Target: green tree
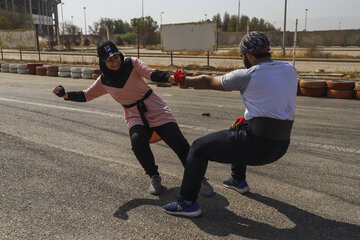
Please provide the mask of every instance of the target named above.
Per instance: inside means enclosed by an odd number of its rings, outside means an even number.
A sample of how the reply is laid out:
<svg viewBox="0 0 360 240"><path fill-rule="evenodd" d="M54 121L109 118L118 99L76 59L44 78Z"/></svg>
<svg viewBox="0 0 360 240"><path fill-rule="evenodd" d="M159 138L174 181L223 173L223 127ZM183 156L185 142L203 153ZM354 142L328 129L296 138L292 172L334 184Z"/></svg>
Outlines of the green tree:
<svg viewBox="0 0 360 240"><path fill-rule="evenodd" d="M234 15L232 15L229 20L228 29L227 27L227 32L235 32L237 31L238 21L238 17Z"/></svg>
<svg viewBox="0 0 360 240"><path fill-rule="evenodd" d="M107 32L107 30L112 34L124 34L128 32L132 31L130 24L120 19L101 18L99 21L94 23L93 27L89 26L89 32L92 34L98 34L102 36L106 36Z"/></svg>
<svg viewBox="0 0 360 240"><path fill-rule="evenodd" d="M141 44L142 44L144 48L146 45L151 45L155 44L159 42L159 35L154 32L158 29L158 27L157 22L152 19L152 17L148 16L144 18L135 18L131 19L131 23L130 24L133 31L136 32L137 30L138 25L139 27L139 32L141 40Z"/></svg>
<svg viewBox="0 0 360 240"><path fill-rule="evenodd" d="M226 11L224 14L222 27L222 31L226 32L228 30L230 21L230 16Z"/></svg>
<svg viewBox="0 0 360 240"><path fill-rule="evenodd" d="M137 40L137 33L135 32L128 32L128 33L120 35L121 40L127 43L128 44L136 44ZM121 45L120 43L117 44Z"/></svg>
<svg viewBox="0 0 360 240"><path fill-rule="evenodd" d="M67 49L71 49L71 45L79 45L80 43L80 38L81 32L79 27L75 25L74 25L70 22L65 22L64 25L64 30L65 34L61 42Z"/></svg>
<svg viewBox="0 0 360 240"><path fill-rule="evenodd" d="M240 18L239 25L239 32L243 32L247 31L247 26L249 22L249 26L250 30L263 31L275 31L276 29L271 23L267 22L263 19L259 19L255 17L251 19L247 16L243 14ZM235 32L237 31L238 21L238 16L236 15L231 15L231 16L226 12L225 11L222 22L221 21L220 15L218 14L213 17L213 21L217 21L219 27L225 32Z"/></svg>
<svg viewBox="0 0 360 240"><path fill-rule="evenodd" d="M0 9L0 29L28 29L32 28L32 20L31 16L20 9L19 8L19 12L14 13L5 11L5 10Z"/></svg>
<svg viewBox="0 0 360 240"><path fill-rule="evenodd" d="M122 19L117 19L119 20L114 20L114 32L112 33L117 34L124 34L130 31L130 24L121 20Z"/></svg>
<svg viewBox="0 0 360 240"><path fill-rule="evenodd" d="M218 13L217 15L213 16L212 21L216 22L217 26L217 28L222 28L222 22L220 14Z"/></svg>
<svg viewBox="0 0 360 240"><path fill-rule="evenodd" d="M243 32L247 31L247 23L251 21L250 20L248 16L242 15L240 19L240 30L238 30Z"/></svg>

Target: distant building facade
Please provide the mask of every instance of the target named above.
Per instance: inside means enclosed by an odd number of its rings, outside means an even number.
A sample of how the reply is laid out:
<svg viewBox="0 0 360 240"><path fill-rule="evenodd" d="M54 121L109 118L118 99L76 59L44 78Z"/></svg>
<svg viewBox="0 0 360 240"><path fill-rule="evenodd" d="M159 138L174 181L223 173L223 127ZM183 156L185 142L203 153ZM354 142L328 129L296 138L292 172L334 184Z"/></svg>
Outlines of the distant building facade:
<svg viewBox="0 0 360 240"><path fill-rule="evenodd" d="M61 3L61 0L0 0L0 8L6 11L16 13L20 11L29 14L32 18L33 26L38 29L39 35L46 37L46 36L51 37L56 37L59 33L58 29L59 23L58 11L57 5Z"/></svg>

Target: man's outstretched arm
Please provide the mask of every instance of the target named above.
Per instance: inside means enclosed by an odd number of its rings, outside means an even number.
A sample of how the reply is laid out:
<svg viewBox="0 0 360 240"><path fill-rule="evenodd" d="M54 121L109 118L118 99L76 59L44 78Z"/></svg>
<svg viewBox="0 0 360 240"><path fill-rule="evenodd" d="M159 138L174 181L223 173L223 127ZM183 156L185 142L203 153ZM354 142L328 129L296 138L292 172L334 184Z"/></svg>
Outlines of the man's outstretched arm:
<svg viewBox="0 0 360 240"><path fill-rule="evenodd" d="M183 85L189 87L191 87L195 89L207 89L216 90L225 91L221 83L222 79L222 76L208 75L200 75L196 76L186 76L184 79Z"/></svg>

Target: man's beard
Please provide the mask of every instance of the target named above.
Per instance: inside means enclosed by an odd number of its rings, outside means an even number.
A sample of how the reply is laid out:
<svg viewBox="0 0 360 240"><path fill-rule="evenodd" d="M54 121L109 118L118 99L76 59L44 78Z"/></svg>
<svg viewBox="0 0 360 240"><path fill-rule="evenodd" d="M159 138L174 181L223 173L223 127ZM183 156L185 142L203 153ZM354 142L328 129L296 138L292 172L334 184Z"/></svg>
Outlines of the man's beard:
<svg viewBox="0 0 360 240"><path fill-rule="evenodd" d="M253 66L248 59L246 55L244 55L244 64L246 69L248 69Z"/></svg>

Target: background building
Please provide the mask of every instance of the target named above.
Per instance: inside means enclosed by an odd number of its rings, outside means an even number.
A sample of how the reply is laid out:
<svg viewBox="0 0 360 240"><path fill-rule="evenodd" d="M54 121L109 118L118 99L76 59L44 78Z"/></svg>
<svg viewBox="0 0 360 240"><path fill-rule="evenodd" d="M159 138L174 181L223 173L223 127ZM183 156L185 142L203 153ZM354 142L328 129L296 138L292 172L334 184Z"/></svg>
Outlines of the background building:
<svg viewBox="0 0 360 240"><path fill-rule="evenodd" d="M59 20L58 16L57 5L61 3L61 0L0 0L0 8L6 11L11 12L15 15L23 13L29 14L31 18L33 26L37 28L40 36L52 38L58 35L58 26Z"/></svg>

